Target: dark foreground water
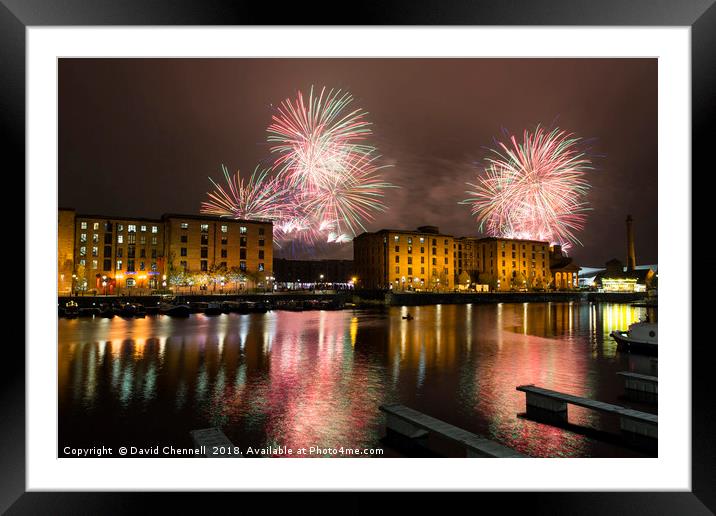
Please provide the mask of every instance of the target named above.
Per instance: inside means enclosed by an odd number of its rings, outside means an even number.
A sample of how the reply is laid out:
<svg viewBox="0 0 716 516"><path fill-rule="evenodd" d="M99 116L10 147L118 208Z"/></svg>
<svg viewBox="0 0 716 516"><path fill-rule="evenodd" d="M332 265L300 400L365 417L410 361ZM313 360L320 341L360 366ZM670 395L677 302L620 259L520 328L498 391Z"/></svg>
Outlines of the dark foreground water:
<svg viewBox="0 0 716 516"><path fill-rule="evenodd" d="M569 406L569 419L573 432L520 417L525 411L525 395L514 388L528 383L656 413L656 407L623 400L623 381L615 373L626 370L649 374L650 358L617 352L609 331L624 328L644 315L644 309L625 305L577 303L527 303L523 304L444 305L376 310L288 312L276 311L265 314L206 316L193 314L188 320L158 316L141 319L76 319L59 321L59 456L66 456L63 448L116 447L191 447L190 430L218 425L236 446L308 448L382 448L383 418L377 407L385 402L398 402L502 443L530 456L549 457L573 456L626 457L650 455L633 447L582 431L577 426L619 433L616 418ZM388 446L384 456L395 456ZM409 312L415 319L402 319Z"/></svg>

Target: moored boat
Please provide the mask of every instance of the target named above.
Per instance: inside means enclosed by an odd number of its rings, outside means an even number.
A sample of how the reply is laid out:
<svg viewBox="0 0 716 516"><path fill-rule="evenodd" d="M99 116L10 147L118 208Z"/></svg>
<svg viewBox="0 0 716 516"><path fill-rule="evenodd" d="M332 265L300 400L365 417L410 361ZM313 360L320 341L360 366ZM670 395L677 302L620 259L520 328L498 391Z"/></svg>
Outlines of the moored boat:
<svg viewBox="0 0 716 516"><path fill-rule="evenodd" d="M170 304L161 304L160 307L160 313L166 315L173 317L189 317L191 313L191 309L187 305L183 304L176 305Z"/></svg>
<svg viewBox="0 0 716 516"><path fill-rule="evenodd" d="M78 304L74 301L71 300L66 303L63 311L64 317L71 318L77 317L79 314L79 308Z"/></svg>
<svg viewBox="0 0 716 516"><path fill-rule="evenodd" d="M224 301L221 303L221 307L222 313L228 314L228 313L236 311L238 308L238 303L234 301Z"/></svg>
<svg viewBox="0 0 716 516"><path fill-rule="evenodd" d="M205 312L208 307L208 303L204 302L190 302L188 306L191 312L194 313L200 313Z"/></svg>
<svg viewBox="0 0 716 516"><path fill-rule="evenodd" d="M115 312L121 317L127 318L131 318L135 316L137 312L137 306L131 303L125 303L120 305L118 310Z"/></svg>
<svg viewBox="0 0 716 516"><path fill-rule="evenodd" d="M204 311L205 315L210 316L222 315L223 311L221 304L212 302L213 303L208 303L208 304Z"/></svg>
<svg viewBox="0 0 716 516"><path fill-rule="evenodd" d="M628 331L622 331L618 330L612 331L610 335L614 338L618 345L617 349L631 352L655 355L657 354L658 336L658 324L649 322L638 322L630 325Z"/></svg>
<svg viewBox="0 0 716 516"><path fill-rule="evenodd" d="M90 317L99 316L100 314L100 309L96 307L84 307L79 309L79 314L78 312L79 317Z"/></svg>
<svg viewBox="0 0 716 516"><path fill-rule="evenodd" d="M100 312L99 316L105 318L111 318L115 317L115 313L114 308L110 305L106 304L102 304L100 307Z"/></svg>

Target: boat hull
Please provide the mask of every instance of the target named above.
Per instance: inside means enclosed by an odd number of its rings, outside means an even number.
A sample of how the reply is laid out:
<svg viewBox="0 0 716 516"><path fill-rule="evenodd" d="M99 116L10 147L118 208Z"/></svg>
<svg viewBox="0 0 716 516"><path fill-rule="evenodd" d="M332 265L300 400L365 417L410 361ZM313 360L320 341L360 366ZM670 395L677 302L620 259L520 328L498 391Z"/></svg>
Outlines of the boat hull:
<svg viewBox="0 0 716 516"><path fill-rule="evenodd" d="M658 345L654 343L650 342L635 340L629 337L626 332L612 331L611 335L617 343L617 348L619 351L623 351L636 353L655 356L657 355Z"/></svg>

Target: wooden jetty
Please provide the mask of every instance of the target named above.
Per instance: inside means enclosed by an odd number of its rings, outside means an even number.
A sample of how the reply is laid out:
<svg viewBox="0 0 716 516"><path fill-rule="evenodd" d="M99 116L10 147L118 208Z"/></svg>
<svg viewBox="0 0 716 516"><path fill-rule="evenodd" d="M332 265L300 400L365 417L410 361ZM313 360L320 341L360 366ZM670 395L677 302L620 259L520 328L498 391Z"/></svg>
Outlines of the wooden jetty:
<svg viewBox="0 0 716 516"><path fill-rule="evenodd" d="M196 448L204 447L204 452L203 457L213 458L232 457L243 457L242 453L234 453L233 450L235 446L219 428L213 427L204 429L194 430L190 432L193 443ZM215 446L224 450L230 450L230 453L214 453Z"/></svg>
<svg viewBox="0 0 716 516"><path fill-rule="evenodd" d="M619 416L621 430L627 432L656 439L658 435L658 416L620 406L546 389L532 385L522 385L515 388L519 391L526 393L526 404L528 408L534 408L562 415L565 421L567 417L567 406L570 404L606 413L614 414Z"/></svg>
<svg viewBox="0 0 716 516"><path fill-rule="evenodd" d="M622 376L625 382L625 389L657 395L658 393L658 379L656 376L652 376L636 373L623 371L616 374Z"/></svg>
<svg viewBox="0 0 716 516"><path fill-rule="evenodd" d="M509 448L447 423L400 404L388 404L380 406L380 410L387 415L386 428L407 438L426 441L429 435L436 435L457 443L463 447L466 457L497 458L521 458L525 456Z"/></svg>

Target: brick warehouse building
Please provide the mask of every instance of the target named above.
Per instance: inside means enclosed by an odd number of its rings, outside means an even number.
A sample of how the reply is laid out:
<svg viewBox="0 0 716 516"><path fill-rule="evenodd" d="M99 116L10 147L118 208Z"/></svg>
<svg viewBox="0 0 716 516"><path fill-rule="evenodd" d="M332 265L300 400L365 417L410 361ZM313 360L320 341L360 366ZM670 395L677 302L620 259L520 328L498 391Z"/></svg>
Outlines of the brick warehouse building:
<svg viewBox="0 0 716 516"><path fill-rule="evenodd" d="M354 239L354 263L357 279L357 287L363 289L434 290L455 290L465 272L473 283L489 284L491 290L504 291L527 288L546 288L552 280L550 266L551 248L548 242L490 237L456 237L439 233L438 227L424 226L414 231L385 229L374 233L363 233ZM565 289L577 288L577 272L573 272L574 282L559 286Z"/></svg>
<svg viewBox="0 0 716 516"><path fill-rule="evenodd" d="M357 287L363 289L410 289L422 290L426 289L441 290L454 288L454 271L453 236L440 233L438 228L433 226L423 226L414 231L386 229L373 233L363 233L354 239L354 265L357 281Z"/></svg>
<svg viewBox="0 0 716 516"><path fill-rule="evenodd" d="M187 273L208 272L216 268L230 269L235 268L258 279L271 276L273 256L272 223L267 221L234 220L198 215L166 214L159 219L139 218L76 214L73 209L59 209L58 214L58 294L65 295L80 286L87 290L111 293L123 288L158 289L163 287L171 271L183 271Z"/></svg>

